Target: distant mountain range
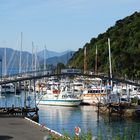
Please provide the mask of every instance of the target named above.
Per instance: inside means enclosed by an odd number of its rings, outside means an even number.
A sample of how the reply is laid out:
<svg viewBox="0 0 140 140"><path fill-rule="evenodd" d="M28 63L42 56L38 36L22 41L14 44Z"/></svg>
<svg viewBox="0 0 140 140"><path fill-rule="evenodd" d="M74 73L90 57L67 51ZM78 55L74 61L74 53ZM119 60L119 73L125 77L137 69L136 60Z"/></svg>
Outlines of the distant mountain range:
<svg viewBox="0 0 140 140"><path fill-rule="evenodd" d="M74 52L75 51L67 51L60 53L56 56L52 57L46 59L46 63L52 65L52 63L55 67L58 63L62 63L66 65L70 58L73 56ZM42 61L41 63L43 63ZM61 55L60 56L60 54L61 54Z"/></svg>
<svg viewBox="0 0 140 140"><path fill-rule="evenodd" d="M0 60L2 60L2 68L3 74L6 73L10 74L17 73L19 70L20 52L21 51L14 50L10 48L0 48ZM74 53L74 51L69 51L69 50L62 52L56 52L47 50L45 51L43 50L37 53L37 65L39 66L43 66L44 64L44 57L45 55L45 59L46 65L51 65L55 66L59 63L67 64L68 60L71 58ZM32 54L26 51L22 51L21 59L22 63L22 68L21 66L22 72L23 72L27 70L31 70L32 68ZM5 59L6 61L6 69L5 66ZM7 72L4 70L7 69ZM1 64L0 62L0 66L1 68ZM6 60L5 58L6 55ZM33 63L35 63L34 61Z"/></svg>
<svg viewBox="0 0 140 140"><path fill-rule="evenodd" d="M46 59L54 57L59 57L60 55L60 57L68 53L73 52L69 50L62 52L60 52L50 51L46 49L47 50L43 50L37 53L37 55L40 59L44 59L44 55L45 56L45 60Z"/></svg>

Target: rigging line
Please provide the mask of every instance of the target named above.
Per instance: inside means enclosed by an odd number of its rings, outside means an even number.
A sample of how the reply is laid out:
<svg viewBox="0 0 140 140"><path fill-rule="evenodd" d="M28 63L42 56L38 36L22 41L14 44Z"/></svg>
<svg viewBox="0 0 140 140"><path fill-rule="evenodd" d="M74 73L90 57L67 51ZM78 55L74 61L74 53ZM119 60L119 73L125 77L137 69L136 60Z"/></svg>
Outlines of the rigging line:
<svg viewBox="0 0 140 140"><path fill-rule="evenodd" d="M39 100L38 104L37 105L39 104L43 97L43 96L47 94L44 94L44 95L43 94Z"/></svg>
<svg viewBox="0 0 140 140"><path fill-rule="evenodd" d="M16 57L14 56L16 56L16 52L17 52L15 49L10 60L8 63L7 68L9 67L10 66L10 67L9 75L11 73L15 62ZM18 40L17 38L16 46L18 46ZM13 63L11 64L11 63L12 59L13 61ZM10 63L11 65L11 67L10 65Z"/></svg>
<svg viewBox="0 0 140 140"><path fill-rule="evenodd" d="M13 52L9 62L8 61L7 69L7 71L9 67L10 68L12 69L13 67L12 68L10 67L14 65L12 64L14 63L11 63L14 58L15 54L15 49L14 52Z"/></svg>

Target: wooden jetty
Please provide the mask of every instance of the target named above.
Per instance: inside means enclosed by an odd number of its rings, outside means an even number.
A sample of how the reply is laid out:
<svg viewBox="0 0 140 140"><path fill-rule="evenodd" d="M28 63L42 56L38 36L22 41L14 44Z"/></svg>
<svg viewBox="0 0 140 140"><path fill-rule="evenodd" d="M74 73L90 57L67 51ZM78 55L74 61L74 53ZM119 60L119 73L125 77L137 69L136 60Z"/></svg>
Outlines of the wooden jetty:
<svg viewBox="0 0 140 140"><path fill-rule="evenodd" d="M98 112L103 115L109 115L109 117L117 116L127 118L136 118L140 117L140 105L134 105L126 103L109 103L106 105L99 105L98 108Z"/></svg>
<svg viewBox="0 0 140 140"><path fill-rule="evenodd" d="M35 121L38 122L39 117L38 114L38 110L40 110L36 107L32 108L28 107L0 107L0 118L1 116L5 117L3 116L9 117L7 116L12 117L10 116L15 117L26 117L30 118Z"/></svg>

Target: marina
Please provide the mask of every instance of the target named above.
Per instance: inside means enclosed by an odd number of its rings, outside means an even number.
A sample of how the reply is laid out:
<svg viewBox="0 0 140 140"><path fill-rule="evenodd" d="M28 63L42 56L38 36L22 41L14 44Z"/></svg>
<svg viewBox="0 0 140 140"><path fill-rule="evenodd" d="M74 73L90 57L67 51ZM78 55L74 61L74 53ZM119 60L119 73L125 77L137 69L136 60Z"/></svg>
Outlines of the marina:
<svg viewBox="0 0 140 140"><path fill-rule="evenodd" d="M6 75L6 69L4 75L2 75L2 59L1 62L0 101L0 115L4 117L24 117L28 120L44 128L48 131L54 132L60 136L64 133L68 133L69 137L75 136L80 138L80 132L87 133L91 132L95 138L108 136L107 140L108 139L116 137L119 135L119 137L123 137L124 134L120 134L127 129L128 133L124 135L129 138L129 136L139 138L137 131L133 127L133 131L129 128L121 126L121 130L119 131L114 130L110 134L111 127L108 128L109 132L102 130L102 128L111 123L114 124L116 118L119 123L123 120L123 124L128 119L132 120L140 118L140 85L138 80L127 80L125 74L125 79L121 78L116 78L112 74L112 66L111 53L110 38L108 38L109 64L109 74L107 77L105 73L98 73L97 64L97 46L96 49L95 66L95 71L89 71L87 65L87 46L84 47L84 70L71 68L67 69L57 68L53 71L45 71L45 59L44 62L44 71L37 71L37 61L36 54L32 58L32 72L21 73L21 51L20 54L19 73L12 75ZM21 48L22 46L22 32L21 34ZM116 131L117 135L113 135ZM6 62L4 67L6 68ZM101 123L101 128L99 127ZM6 48L5 51L6 54ZM45 57L45 51L44 54Z"/></svg>
<svg viewBox="0 0 140 140"><path fill-rule="evenodd" d="M110 1L92 0L86 1L82 0L74 1L63 0L23 1L15 0L14 2L10 1L6 1L0 2L1 15L0 34L0 140L64 140L140 140L140 46L140 11L139 9L140 1Z"/></svg>

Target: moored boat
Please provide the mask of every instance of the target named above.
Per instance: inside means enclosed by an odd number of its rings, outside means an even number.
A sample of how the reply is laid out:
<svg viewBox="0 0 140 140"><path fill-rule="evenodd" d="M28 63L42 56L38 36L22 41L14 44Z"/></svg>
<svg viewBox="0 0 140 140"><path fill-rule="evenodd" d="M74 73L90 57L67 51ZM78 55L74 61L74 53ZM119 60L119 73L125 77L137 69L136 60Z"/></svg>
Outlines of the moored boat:
<svg viewBox="0 0 140 140"><path fill-rule="evenodd" d="M51 90L47 90L47 93L43 95L40 96L42 97L37 98L36 103L39 104L49 105L64 106L76 106L80 105L80 104L82 100L80 99L75 95L74 95L72 91L68 90L68 88L66 87L62 87L59 93L58 91L56 95L56 89L54 94L53 90L49 89Z"/></svg>
<svg viewBox="0 0 140 140"><path fill-rule="evenodd" d="M105 88L101 87L97 87L93 85L90 87L89 87L84 90L82 96L81 94L82 104L96 105L98 103L104 103L104 102L106 99L107 94L105 92Z"/></svg>

